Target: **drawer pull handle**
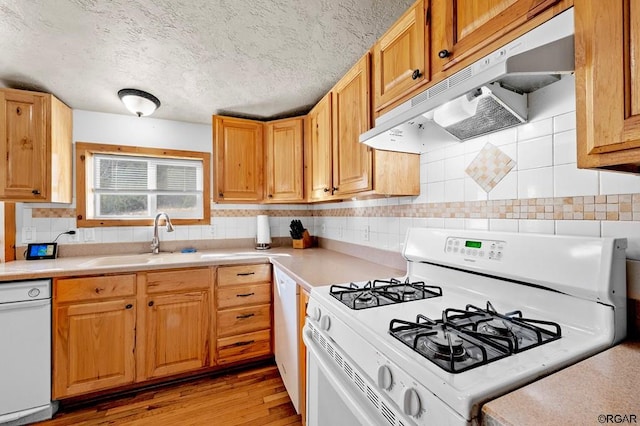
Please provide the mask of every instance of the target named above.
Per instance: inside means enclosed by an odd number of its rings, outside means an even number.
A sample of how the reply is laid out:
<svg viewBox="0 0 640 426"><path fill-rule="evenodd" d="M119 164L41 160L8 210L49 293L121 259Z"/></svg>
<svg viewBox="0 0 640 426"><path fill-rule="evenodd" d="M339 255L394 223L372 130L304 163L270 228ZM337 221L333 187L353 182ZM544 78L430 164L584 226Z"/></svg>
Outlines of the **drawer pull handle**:
<svg viewBox="0 0 640 426"><path fill-rule="evenodd" d="M252 293L242 294L237 294L236 297L249 297L255 295L255 294L253 291Z"/></svg>
<svg viewBox="0 0 640 426"><path fill-rule="evenodd" d="M94 288L96 289L94 290L96 294L100 294L100 293L105 290L102 288L96 287L98 288Z"/></svg>
<svg viewBox="0 0 640 426"><path fill-rule="evenodd" d="M251 313L249 314L245 314L236 316L236 319L244 319L249 318L255 316L255 314Z"/></svg>
<svg viewBox="0 0 640 426"><path fill-rule="evenodd" d="M232 345L237 347L240 346L244 346L252 344L256 341L254 340L248 340L250 341L246 341L238 342Z"/></svg>
<svg viewBox="0 0 640 426"><path fill-rule="evenodd" d="M131 304L127 304L125 307L125 309L132 309L133 307L133 305Z"/></svg>
<svg viewBox="0 0 640 426"><path fill-rule="evenodd" d="M247 272L245 273L237 273L237 276L248 276L253 275L256 273L254 272Z"/></svg>

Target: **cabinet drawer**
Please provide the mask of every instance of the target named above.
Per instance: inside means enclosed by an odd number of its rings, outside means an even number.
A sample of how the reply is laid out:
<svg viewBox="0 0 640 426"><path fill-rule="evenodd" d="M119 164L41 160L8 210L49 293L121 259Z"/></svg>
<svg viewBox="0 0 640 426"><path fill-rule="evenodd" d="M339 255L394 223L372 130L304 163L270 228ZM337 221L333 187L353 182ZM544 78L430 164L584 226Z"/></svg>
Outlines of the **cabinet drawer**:
<svg viewBox="0 0 640 426"><path fill-rule="evenodd" d="M217 295L218 308L226 308L244 306L259 304L268 304L271 300L271 287L270 283L263 283L265 284L243 285L228 287L218 288Z"/></svg>
<svg viewBox="0 0 640 426"><path fill-rule="evenodd" d="M198 269L186 269L169 271L153 272L147 273L147 286L146 292L149 294L165 292L172 292L181 290L196 289L208 289L210 281L210 268L200 268Z"/></svg>
<svg viewBox="0 0 640 426"><path fill-rule="evenodd" d="M270 305L263 305L218 311L217 318L217 333L219 337L223 337L245 333L258 330L271 328L271 322Z"/></svg>
<svg viewBox="0 0 640 426"><path fill-rule="evenodd" d="M122 275L60 279L54 280L54 300L57 302L62 302L105 299L115 297L131 296L135 295L136 274L132 274Z"/></svg>
<svg viewBox="0 0 640 426"><path fill-rule="evenodd" d="M218 268L218 285L221 286L256 283L271 281L271 264L258 264L256 265L228 266Z"/></svg>
<svg viewBox="0 0 640 426"><path fill-rule="evenodd" d="M270 354L271 352L271 337L270 330L263 330L261 331L223 338L217 340L217 347L218 363L223 364Z"/></svg>

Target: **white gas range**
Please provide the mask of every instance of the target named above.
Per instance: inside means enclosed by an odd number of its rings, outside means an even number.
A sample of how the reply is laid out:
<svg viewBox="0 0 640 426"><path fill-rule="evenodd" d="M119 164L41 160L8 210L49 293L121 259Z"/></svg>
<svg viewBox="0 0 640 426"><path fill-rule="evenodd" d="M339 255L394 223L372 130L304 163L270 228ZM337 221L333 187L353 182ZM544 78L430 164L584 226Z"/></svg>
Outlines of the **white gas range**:
<svg viewBox="0 0 640 426"><path fill-rule="evenodd" d="M314 288L311 293L303 335L307 348L307 420L309 426L351 424L407 426L433 424L477 424L482 403L605 349L624 338L626 333L626 314L625 239L575 237L413 228L408 231L403 254L408 262L408 275L396 281L384 280Z"/></svg>

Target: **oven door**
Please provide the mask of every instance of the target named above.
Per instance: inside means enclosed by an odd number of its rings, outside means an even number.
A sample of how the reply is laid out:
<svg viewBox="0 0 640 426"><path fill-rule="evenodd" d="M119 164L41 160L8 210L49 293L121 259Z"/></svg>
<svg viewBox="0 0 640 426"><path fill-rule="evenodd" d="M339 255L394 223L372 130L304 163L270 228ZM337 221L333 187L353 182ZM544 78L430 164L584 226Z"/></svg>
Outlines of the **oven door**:
<svg viewBox="0 0 640 426"><path fill-rule="evenodd" d="M370 407L364 397L353 389L353 385L343 378L335 365L313 339L310 330L305 326L303 336L307 349L307 401L306 422L307 426L321 426L330 425L334 426L369 425L384 425L379 416L374 409Z"/></svg>

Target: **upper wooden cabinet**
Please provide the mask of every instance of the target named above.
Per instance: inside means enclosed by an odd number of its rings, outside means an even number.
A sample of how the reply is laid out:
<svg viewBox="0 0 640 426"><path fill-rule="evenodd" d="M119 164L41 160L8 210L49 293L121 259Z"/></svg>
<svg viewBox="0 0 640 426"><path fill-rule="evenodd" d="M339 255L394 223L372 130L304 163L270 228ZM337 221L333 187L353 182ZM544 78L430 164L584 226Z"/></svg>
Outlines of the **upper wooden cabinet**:
<svg viewBox="0 0 640 426"><path fill-rule="evenodd" d="M432 44L431 49L433 72L446 71L478 52L493 42L501 39L506 35L529 21L535 20L535 25L551 17L555 12L552 6L568 2L564 0L431 0L432 4L431 14ZM509 40L505 39L499 44L506 44ZM535 18L546 13L546 15L536 19ZM513 33L513 38L520 34Z"/></svg>
<svg viewBox="0 0 640 426"><path fill-rule="evenodd" d="M34 202L49 202L72 203L72 110L51 94L10 89L0 89L0 154L3 164L0 174L0 200Z"/></svg>
<svg viewBox="0 0 640 426"><path fill-rule="evenodd" d="M419 155L375 150L359 142L359 135L370 128L370 100L368 88L369 74L368 55L365 55L311 111L307 118L307 132L305 158L308 198L310 202L336 200L355 197L366 197L384 195L419 195Z"/></svg>
<svg viewBox="0 0 640 426"><path fill-rule="evenodd" d="M384 108L413 89L425 83L430 80L429 51L430 43L427 17L429 0L419 0L408 10L397 21L373 46L373 75L374 97L374 111L378 111Z"/></svg>
<svg viewBox="0 0 640 426"><path fill-rule="evenodd" d="M304 202L303 117L293 118L273 121L265 123L258 121L213 115L215 166L216 164L214 199L218 202L264 202L269 203Z"/></svg>
<svg viewBox="0 0 640 426"><path fill-rule="evenodd" d="M304 200L303 173L303 118L294 118L269 122L265 124L266 140L266 156L265 160L266 178L266 193L265 202L299 202Z"/></svg>
<svg viewBox="0 0 640 426"><path fill-rule="evenodd" d="M333 160L333 185L332 190L334 195L347 195L372 189L372 153L369 147L359 142L360 134L370 129L371 118L370 101L370 56L367 52L342 78L334 87L332 91Z"/></svg>
<svg viewBox="0 0 640 426"><path fill-rule="evenodd" d="M575 0L576 84L576 107L578 168L603 168L640 173L640 67L640 4L634 0L614 0L603 2L587 0Z"/></svg>
<svg viewBox="0 0 640 426"><path fill-rule="evenodd" d="M264 157L263 123L250 120L213 115L213 129L215 165L214 201L249 202L254 202L263 200L264 187L263 182L264 171L263 169Z"/></svg>
<svg viewBox="0 0 640 426"><path fill-rule="evenodd" d="M332 94L330 91L308 114L306 122L307 128L305 142L305 163L308 201L320 201L332 198L333 179L332 172Z"/></svg>

